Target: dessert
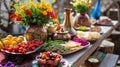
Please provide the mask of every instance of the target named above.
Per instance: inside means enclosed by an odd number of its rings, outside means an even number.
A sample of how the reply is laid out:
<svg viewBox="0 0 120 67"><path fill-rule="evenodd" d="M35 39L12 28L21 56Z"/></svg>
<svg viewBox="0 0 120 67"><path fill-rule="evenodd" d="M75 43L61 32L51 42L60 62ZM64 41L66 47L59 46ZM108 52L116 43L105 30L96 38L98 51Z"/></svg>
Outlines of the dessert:
<svg viewBox="0 0 120 67"><path fill-rule="evenodd" d="M38 60L38 65L42 67L57 67L59 64L62 58L63 57L59 54L57 53L53 53L48 51L46 52L40 53L36 58L37 62Z"/></svg>

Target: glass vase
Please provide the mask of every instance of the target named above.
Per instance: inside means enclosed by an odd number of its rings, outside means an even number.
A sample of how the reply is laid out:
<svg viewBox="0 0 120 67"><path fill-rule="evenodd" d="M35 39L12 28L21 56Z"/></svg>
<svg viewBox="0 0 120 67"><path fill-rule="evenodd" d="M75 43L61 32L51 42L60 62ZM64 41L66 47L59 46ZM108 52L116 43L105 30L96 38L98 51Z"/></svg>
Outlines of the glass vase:
<svg viewBox="0 0 120 67"><path fill-rule="evenodd" d="M26 40L29 41L35 39L40 39L44 41L44 42L47 41L48 36L47 35L47 31L45 27L41 26L37 26L33 25L34 26L31 26L26 30L25 35Z"/></svg>

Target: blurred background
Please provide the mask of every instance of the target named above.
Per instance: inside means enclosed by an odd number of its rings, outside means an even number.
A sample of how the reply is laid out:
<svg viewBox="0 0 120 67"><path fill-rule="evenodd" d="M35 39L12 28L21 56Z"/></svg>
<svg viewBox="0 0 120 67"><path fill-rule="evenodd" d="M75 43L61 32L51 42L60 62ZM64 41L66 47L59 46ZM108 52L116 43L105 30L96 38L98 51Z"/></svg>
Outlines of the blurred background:
<svg viewBox="0 0 120 67"><path fill-rule="evenodd" d="M24 32L26 28L26 27L23 26L16 23L9 19L9 15L14 11L14 7L13 6L17 1L21 1L24 2L24 0L0 0L0 33L2 33L4 37L5 36L8 34L16 35L20 35L24 34ZM119 7L119 3L118 5L119 0L118 1L116 0L101 0L101 11L102 15L110 17L111 19L118 20L118 14L117 14L119 10L118 11ZM61 23L63 22L64 18L64 8L72 8L72 16L76 16L74 15L76 14L74 9L72 5L71 6L70 1L73 1L71 0L46 0L46 2L50 2L54 7L56 5L58 8L59 13L58 16L59 14L59 19ZM92 8L94 8L96 4L97 0L92 0ZM90 16L90 12L91 8L88 13ZM39 0L34 0L37 1L41 1Z"/></svg>

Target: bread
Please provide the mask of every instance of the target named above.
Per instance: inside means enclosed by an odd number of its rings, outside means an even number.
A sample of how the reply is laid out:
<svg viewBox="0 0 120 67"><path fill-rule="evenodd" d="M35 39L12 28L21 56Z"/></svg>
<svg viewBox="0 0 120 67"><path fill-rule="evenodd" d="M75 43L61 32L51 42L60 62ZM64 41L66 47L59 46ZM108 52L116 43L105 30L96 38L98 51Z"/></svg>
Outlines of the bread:
<svg viewBox="0 0 120 67"><path fill-rule="evenodd" d="M82 46L80 45L82 44L77 42L71 41L69 41L65 44L60 44L60 45L70 48L74 48Z"/></svg>
<svg viewBox="0 0 120 67"><path fill-rule="evenodd" d="M77 35L75 35L79 38L81 38L87 40L95 40L99 38L100 37L100 33L96 32L89 32L77 31Z"/></svg>

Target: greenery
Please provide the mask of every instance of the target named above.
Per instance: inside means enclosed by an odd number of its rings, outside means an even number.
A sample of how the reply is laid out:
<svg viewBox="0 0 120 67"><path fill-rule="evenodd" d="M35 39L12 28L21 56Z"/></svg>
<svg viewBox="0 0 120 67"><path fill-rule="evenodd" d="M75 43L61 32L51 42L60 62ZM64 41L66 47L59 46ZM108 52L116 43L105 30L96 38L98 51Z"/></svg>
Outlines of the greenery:
<svg viewBox="0 0 120 67"><path fill-rule="evenodd" d="M16 18L16 21L20 21L18 22L23 25L28 25L26 26L31 25L36 25L37 26L44 25L52 21L54 17L54 15L52 11L52 7L50 3L45 3L44 1L40 2L36 2L36 3L32 0L25 0L28 2L16 4L14 6L16 10L15 12L10 15L10 19Z"/></svg>
<svg viewBox="0 0 120 67"><path fill-rule="evenodd" d="M54 45L64 44L66 42L62 40L49 40L49 41L43 44L40 50L43 51L48 47Z"/></svg>
<svg viewBox="0 0 120 67"><path fill-rule="evenodd" d="M91 6L91 0L72 0L74 1L70 3L75 7L75 8L77 11L78 12L87 12L88 10Z"/></svg>
<svg viewBox="0 0 120 67"><path fill-rule="evenodd" d="M86 4L77 4L75 7L75 8L77 11L78 12L87 12L89 8L88 7Z"/></svg>

